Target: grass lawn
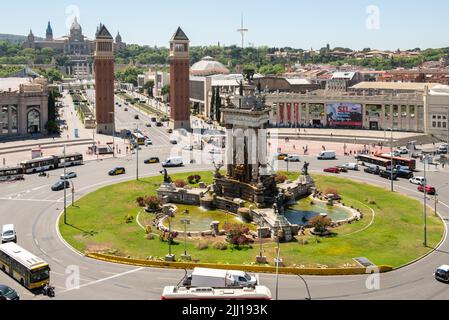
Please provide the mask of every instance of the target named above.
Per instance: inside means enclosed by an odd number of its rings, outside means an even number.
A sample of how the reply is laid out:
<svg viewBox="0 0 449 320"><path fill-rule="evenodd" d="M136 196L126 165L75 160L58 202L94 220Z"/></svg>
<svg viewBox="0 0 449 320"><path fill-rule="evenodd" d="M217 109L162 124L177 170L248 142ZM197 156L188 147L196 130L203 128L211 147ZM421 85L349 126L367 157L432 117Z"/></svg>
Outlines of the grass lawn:
<svg viewBox="0 0 449 320"><path fill-rule="evenodd" d="M423 247L423 232L422 205L419 201L397 194L392 194L380 188L336 177L327 177L316 175L315 179L319 190L333 188L339 190L345 204L360 209L366 217L359 222L340 227L333 231L337 234L331 238L316 238L312 236L297 237L297 242L281 244L281 255L287 266L300 265L315 267L322 265L337 267L355 265L353 258L366 257L376 264L396 267L411 261L431 250ZM61 234L73 247L82 252L104 252L144 259L149 257L162 258L168 253L168 245L157 237L153 240L146 240L144 231L140 228L135 220L130 223L125 223L125 217L130 214L135 218L140 209L135 201L138 196L154 195L163 179L159 176L141 180L122 183L106 187L88 195L76 202L76 207L68 209L68 225L63 225L63 218L60 222ZM195 261L237 264L249 264L255 261L255 256L259 254L259 247L257 242L251 248L247 247L238 249L230 247L226 250L213 249L212 243L217 239L204 240L192 239L188 240L187 249ZM430 247L437 245L444 233L444 227L440 219L429 213L428 226L428 241ZM265 243L264 247L265 253L271 263L276 255L276 243ZM183 239L176 239L180 243L172 248L178 258L184 251ZM202 182L211 183L213 179L211 172L201 172ZM202 250L196 248L197 242L210 242L209 248ZM173 180L186 179L191 173L172 175ZM370 225L372 213L368 206L368 201L375 202L370 206L375 212L374 224ZM142 221L148 224L151 220L151 216L144 213ZM289 172L288 179L294 179L299 175Z"/></svg>

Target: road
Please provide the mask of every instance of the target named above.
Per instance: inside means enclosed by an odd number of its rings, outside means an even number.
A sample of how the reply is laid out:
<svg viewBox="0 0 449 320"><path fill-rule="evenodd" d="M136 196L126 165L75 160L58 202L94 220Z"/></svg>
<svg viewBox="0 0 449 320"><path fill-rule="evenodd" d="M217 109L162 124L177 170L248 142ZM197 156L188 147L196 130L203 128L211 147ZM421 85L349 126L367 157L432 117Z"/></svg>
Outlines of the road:
<svg viewBox="0 0 449 320"><path fill-rule="evenodd" d="M111 264L86 258L68 248L60 238L56 226L57 220L63 208L63 192L51 192L50 187L58 178L62 170L51 171L51 178L42 178L35 175L27 176L25 181L1 185L0 208L0 225L11 223L15 224L18 234L18 244L50 263L52 270L52 284L56 286L56 299L66 300L95 299L124 300L128 299L147 300L159 299L164 286L177 284L184 274L183 270L170 270L136 267ZM311 277L305 277L313 299L449 299L449 286L435 281L432 276L437 266L449 263L449 243L446 238L440 249L424 259L408 267L389 273L380 275L380 290L371 290L366 287L367 276ZM76 199L107 185L133 179L136 171L136 154L123 158L89 162L82 166L74 169L79 176L75 181ZM172 153L172 146L167 142L168 135L163 128L144 128L154 142L154 146L141 149L139 165L141 177L159 175L161 165L143 165L143 158L153 156L157 156L163 159ZM307 295L303 282L296 276L279 276L279 299L304 299ZM5 284L17 289L22 299L33 300L48 299L42 296L35 296L4 274L0 272L0 283ZM343 176L388 188L390 182L362 172L351 172ZM405 181L396 182L396 191L422 200L423 195L417 191L415 186ZM311 164L311 171L320 172L326 167L351 161L348 157L337 161L321 162L311 157L305 157ZM439 210L445 219L446 225L449 220L449 187L441 190ZM117 110L118 128L129 126L137 121L134 118L135 111L128 111ZM170 173L212 170L214 166L198 163L170 170ZM449 181L447 173L429 172L429 183L436 186L443 185ZM67 289L70 282L70 266L76 266L80 273L80 287L76 289ZM260 274L261 283L268 286L275 295L275 276ZM109 177L106 172L116 166L124 166L128 170L125 176ZM290 170L299 170L301 165L292 163ZM142 126L148 119L142 114L139 122ZM285 169L283 162L279 169Z"/></svg>

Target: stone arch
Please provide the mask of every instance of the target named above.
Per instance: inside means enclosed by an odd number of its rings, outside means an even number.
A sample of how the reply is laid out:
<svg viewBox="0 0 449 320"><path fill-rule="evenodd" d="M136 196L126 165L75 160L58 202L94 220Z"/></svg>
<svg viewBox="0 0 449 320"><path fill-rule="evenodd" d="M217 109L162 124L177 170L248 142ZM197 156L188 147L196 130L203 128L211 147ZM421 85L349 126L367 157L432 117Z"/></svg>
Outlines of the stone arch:
<svg viewBox="0 0 449 320"><path fill-rule="evenodd" d="M41 111L35 108L31 108L27 113L27 133L30 134L40 133L42 128L40 124L41 120Z"/></svg>

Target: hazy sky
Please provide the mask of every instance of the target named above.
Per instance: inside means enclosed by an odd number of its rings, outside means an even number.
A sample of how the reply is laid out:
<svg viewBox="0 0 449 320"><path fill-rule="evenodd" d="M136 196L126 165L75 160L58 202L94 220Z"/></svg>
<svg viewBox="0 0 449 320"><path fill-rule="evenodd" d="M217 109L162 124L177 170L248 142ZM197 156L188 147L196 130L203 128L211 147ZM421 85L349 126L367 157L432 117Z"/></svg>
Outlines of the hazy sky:
<svg viewBox="0 0 449 320"><path fill-rule="evenodd" d="M241 13L244 13L245 25L249 30L244 45L290 46L307 49L311 48L318 49L330 43L331 47L342 46L357 49L368 47L380 49L405 49L449 46L449 0L342 0L338 1L326 0L317 1L305 0L228 0L224 1L210 0L129 0L125 1L105 0L32 0L14 1L8 0L2 2L2 12L0 22L0 33L28 34L30 27L36 36L45 36L46 23L50 20L56 37L68 33L67 25L79 11L79 19L85 35L92 38L99 22L103 22L114 36L119 29L125 42L161 46L167 46L170 38L178 26L182 27L194 45L207 45L220 43L225 45L240 44L241 40L237 30L240 26Z"/></svg>

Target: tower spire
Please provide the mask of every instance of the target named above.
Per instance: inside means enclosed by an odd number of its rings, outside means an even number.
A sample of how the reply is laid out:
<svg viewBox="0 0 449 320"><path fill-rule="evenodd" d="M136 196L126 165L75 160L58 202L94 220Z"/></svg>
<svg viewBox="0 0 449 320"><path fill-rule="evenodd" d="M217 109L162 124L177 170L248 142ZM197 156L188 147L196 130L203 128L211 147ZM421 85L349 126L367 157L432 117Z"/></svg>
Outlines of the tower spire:
<svg viewBox="0 0 449 320"><path fill-rule="evenodd" d="M243 14L241 16L241 25L240 29L236 30L241 34L242 42L242 50L244 47L245 34L249 31L248 29L244 27L244 23Z"/></svg>

